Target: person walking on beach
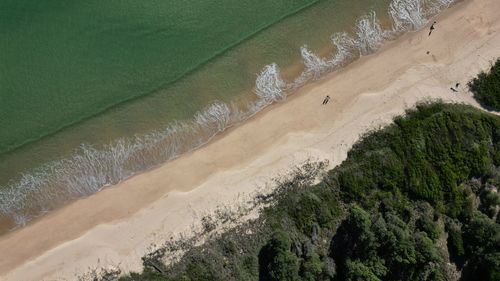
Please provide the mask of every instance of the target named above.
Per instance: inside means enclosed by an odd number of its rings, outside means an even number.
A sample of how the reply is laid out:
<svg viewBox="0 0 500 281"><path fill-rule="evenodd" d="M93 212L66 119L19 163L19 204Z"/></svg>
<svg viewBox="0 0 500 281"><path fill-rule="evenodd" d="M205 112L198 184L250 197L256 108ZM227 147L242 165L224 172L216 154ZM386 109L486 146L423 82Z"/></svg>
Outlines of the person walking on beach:
<svg viewBox="0 0 500 281"><path fill-rule="evenodd" d="M430 36L432 32L435 28L434 26L436 23L436 21L434 21L430 28L430 30L428 36Z"/></svg>
<svg viewBox="0 0 500 281"><path fill-rule="evenodd" d="M323 101L323 103L321 104L325 105L329 102L330 98L330 97L328 94Z"/></svg>

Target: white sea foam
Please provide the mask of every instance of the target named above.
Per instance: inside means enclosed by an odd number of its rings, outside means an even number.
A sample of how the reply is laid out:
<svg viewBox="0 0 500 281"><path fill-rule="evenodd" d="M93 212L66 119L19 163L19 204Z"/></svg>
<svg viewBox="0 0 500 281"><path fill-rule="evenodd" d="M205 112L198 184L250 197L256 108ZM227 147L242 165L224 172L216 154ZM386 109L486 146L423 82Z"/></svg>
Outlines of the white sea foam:
<svg viewBox="0 0 500 281"><path fill-rule="evenodd" d="M422 0L423 2L425 17L430 18L434 16L443 10L449 7L455 0Z"/></svg>
<svg viewBox="0 0 500 281"><path fill-rule="evenodd" d="M258 99L243 111L235 106L220 102L215 102L195 115L191 121L175 122L163 130L157 131L144 135L118 140L99 149L88 145L83 145L69 158L49 163L26 173L18 180L0 188L0 215L8 216L19 225L23 225L32 218L33 214L39 214L55 208L68 199L91 195L106 186L117 184L135 174L163 163L205 143L214 135L235 123L249 117L271 103L285 99L287 94L312 79L318 79L326 73L336 70L352 59L374 52L382 45L385 40L390 39L400 33L419 29L427 23L428 19L451 4L454 0L393 0L389 7L389 15L392 20L392 27L384 30L378 21L375 13L370 13L357 21L355 34L350 35L345 32L337 33L332 36L331 41L337 51L331 58L321 58L304 45L300 50L304 63L304 72L290 83L283 80L277 64L266 65L256 78L255 93Z"/></svg>
<svg viewBox="0 0 500 281"><path fill-rule="evenodd" d="M214 103L208 107L205 111L197 113L195 116L196 123L200 126L210 131L214 131L217 133L222 131L230 125L232 121L231 114L231 109L227 104L219 102L220 103Z"/></svg>
<svg viewBox="0 0 500 281"><path fill-rule="evenodd" d="M318 79L327 73L335 70L343 66L348 59L354 56L353 52L357 47L357 43L355 39L351 37L345 32L333 34L331 39L332 43L336 48L336 51L332 58L328 59L324 59L315 54L305 45L300 49L304 65L304 71L291 83L285 88L294 90L304 85L308 81L312 79Z"/></svg>
<svg viewBox="0 0 500 281"><path fill-rule="evenodd" d="M317 79L321 77L326 73L336 70L344 65L347 61L363 55L367 55L374 52L380 48L385 41L394 38L399 34L403 32L416 30L422 27L428 22L428 18L433 16L451 4L454 0L393 0L390 5L388 11L394 25L389 29L383 29L374 11L362 17L357 21L355 33L352 36L345 32L335 33L330 40L337 50L331 59L324 59L318 56L305 46L300 49L304 65L304 71L293 82L286 86L283 86L284 89L297 89L312 79Z"/></svg>
<svg viewBox="0 0 500 281"><path fill-rule="evenodd" d="M423 11L423 0L393 0L389 7L389 13L392 18L393 24L393 30L398 32L407 31L411 31L416 30L426 24L427 20Z"/></svg>
<svg viewBox="0 0 500 281"><path fill-rule="evenodd" d="M314 78L318 78L328 71L332 66L329 62L321 58L315 54L305 46L301 47L301 53L305 66L306 70L304 71Z"/></svg>
<svg viewBox="0 0 500 281"><path fill-rule="evenodd" d="M98 149L88 145L82 145L76 153L69 158L49 163L25 174L19 180L1 188L0 193L0 214L11 217L17 224L22 225L28 221L32 215L52 209L68 199L77 198L90 195L98 191L105 186L116 184L136 173L160 164L201 145L214 135L231 125L232 119L230 106L221 102L215 102L204 110L196 114L191 122L176 122L162 131L158 131L128 139L120 139L111 144Z"/></svg>
<svg viewBox="0 0 500 281"><path fill-rule="evenodd" d="M340 64L344 63L347 59L352 57L354 55L352 52L356 47L357 43L355 39L350 36L345 32L341 32L339 33L335 33L331 38L331 43L335 46L336 50L335 54L331 60L331 62L336 64Z"/></svg>
<svg viewBox="0 0 500 281"><path fill-rule="evenodd" d="M393 22L393 31L398 32L412 31L417 30L424 26L428 21L429 18L435 15L447 7L455 1L453 0L393 0L390 5L389 12Z"/></svg>
<svg viewBox="0 0 500 281"><path fill-rule="evenodd" d="M363 17L358 21L357 26L357 37L355 42L360 53L360 55L366 55L371 53L377 50L389 36L387 31L383 30L376 16L375 12L373 12L368 15Z"/></svg>
<svg viewBox="0 0 500 281"><path fill-rule="evenodd" d="M257 104L258 107L264 106L273 102L282 100L285 96L286 84L281 77L280 70L277 64L273 63L264 67L264 68L258 76L257 75L255 93L259 97L259 101Z"/></svg>
<svg viewBox="0 0 500 281"><path fill-rule="evenodd" d="M288 86L283 86L283 88L295 89L300 87L308 81L312 79L317 79L321 77L325 74L335 70L341 67L351 58L357 56L370 54L378 49L386 39L390 38L390 32L383 30L376 16L375 12L372 12L367 15L359 19L356 25L356 33L353 38L345 32L335 33L330 40L336 49L335 54L329 59L324 59L315 54L304 45L300 50L304 65L304 71Z"/></svg>

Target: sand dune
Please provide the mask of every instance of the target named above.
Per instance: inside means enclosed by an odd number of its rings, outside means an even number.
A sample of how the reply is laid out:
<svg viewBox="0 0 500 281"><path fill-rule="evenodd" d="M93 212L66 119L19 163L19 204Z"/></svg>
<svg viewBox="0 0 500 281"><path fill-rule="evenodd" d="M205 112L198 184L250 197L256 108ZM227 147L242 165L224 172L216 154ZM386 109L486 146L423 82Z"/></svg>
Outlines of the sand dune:
<svg viewBox="0 0 500 281"><path fill-rule="evenodd" d="M120 264L121 269L140 270L141 258L151 244L189 231L193 223L197 223L203 215L223 204L238 204L254 191L269 182L273 177L310 158L316 160L328 160L332 168L346 158L347 151L362 133L390 122L391 118L423 99L434 98L477 105L466 88L466 83L480 71L488 69L492 61L500 55L500 0L469 0L458 4L436 17L436 29L429 38L427 28L421 31L407 34L396 40L388 43L376 54L364 57L337 73L332 74L299 90L285 102L271 106L250 120L229 130L202 148L181 157L156 169L136 176L112 188L107 189L91 197L77 201L47 215L25 227L0 238L0 280L73 280L75 275L85 272L90 267ZM320 105L327 94L333 97L327 106ZM458 93L451 92L450 87L461 82Z"/></svg>

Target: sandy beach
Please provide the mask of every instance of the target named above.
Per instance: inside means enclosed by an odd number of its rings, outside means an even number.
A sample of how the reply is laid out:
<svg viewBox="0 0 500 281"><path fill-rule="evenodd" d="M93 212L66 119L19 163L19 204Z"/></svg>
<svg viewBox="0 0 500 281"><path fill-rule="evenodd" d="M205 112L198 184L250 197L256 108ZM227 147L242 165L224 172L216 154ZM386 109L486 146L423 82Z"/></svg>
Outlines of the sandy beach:
<svg viewBox="0 0 500 281"><path fill-rule="evenodd" d="M46 215L22 228L0 237L0 280L72 280L94 267L118 266L124 271L142 269L141 258L152 245L183 234L189 234L193 225L198 223L203 216L221 206L233 206L241 204L255 192L269 184L273 178L308 160L328 160L330 168L336 166L346 158L348 150L364 132L388 124L392 118L421 100L440 98L446 101L477 105L465 84L480 71L488 69L493 61L500 56L500 0L467 0L456 4L436 17L436 30L428 37L428 25L419 31L406 34L394 41L388 42L376 53L362 58L336 73L332 73L320 80L309 84L293 94L284 102L272 105L249 120L226 131L201 148L153 170L141 174L87 198L79 200ZM326 106L321 104L326 94L332 98ZM458 93L449 89L459 82Z"/></svg>

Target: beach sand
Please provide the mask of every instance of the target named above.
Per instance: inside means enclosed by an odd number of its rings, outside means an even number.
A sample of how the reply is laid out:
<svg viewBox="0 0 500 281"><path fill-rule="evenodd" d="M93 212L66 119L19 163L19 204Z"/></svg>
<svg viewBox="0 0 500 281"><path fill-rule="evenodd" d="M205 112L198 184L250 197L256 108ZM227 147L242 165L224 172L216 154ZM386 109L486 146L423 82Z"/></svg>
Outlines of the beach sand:
<svg viewBox="0 0 500 281"><path fill-rule="evenodd" d="M480 71L488 69L495 58L500 57L500 0L468 0L455 5L435 18L436 30L428 37L428 26L418 32L409 33L394 41L387 43L375 54L364 57L337 73L332 74L299 90L285 101L271 106L244 123L228 130L203 147L153 170L143 173L85 199L79 200L46 215L22 228L0 237L0 280L75 280L75 276L97 266L119 265L122 270L138 270L142 269L140 257L146 253L152 243L160 243L171 236L178 237L181 233L189 234L193 225L199 222L202 217L222 205L238 205L256 190L267 185L273 178L308 160L328 160L331 168L345 160L348 150L362 133L389 123L393 116L400 114L420 100L434 98L477 105L465 84ZM457 82L461 83L458 94L450 90ZM332 98L327 106L321 104L327 94Z"/></svg>

